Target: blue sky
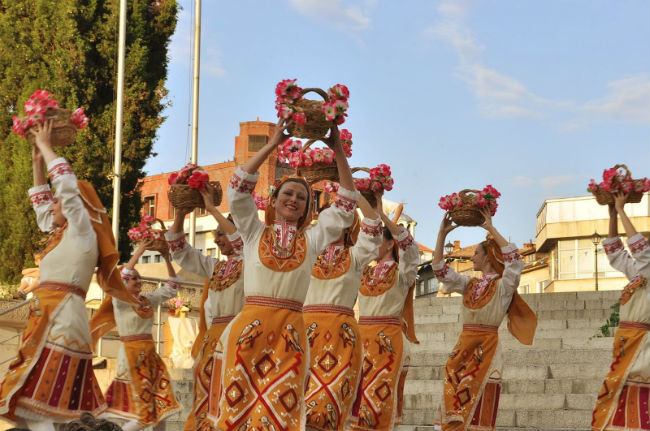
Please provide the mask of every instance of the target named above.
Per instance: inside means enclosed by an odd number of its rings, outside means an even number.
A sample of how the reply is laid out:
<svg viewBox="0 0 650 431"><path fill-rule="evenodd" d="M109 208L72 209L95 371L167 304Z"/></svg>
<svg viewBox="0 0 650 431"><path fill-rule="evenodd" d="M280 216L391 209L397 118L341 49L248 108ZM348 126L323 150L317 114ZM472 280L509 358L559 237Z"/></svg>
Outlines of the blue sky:
<svg viewBox="0 0 650 431"><path fill-rule="evenodd" d="M199 164L210 164L232 159L239 122L257 119L276 122L274 85L283 78L296 78L302 87L325 87L341 82L351 89L349 116L344 126L353 133L352 165L372 167L382 162L391 165L396 185L385 197L405 203L405 211L418 221L416 240L432 248L443 212L436 205L441 196L466 188L480 188L490 183L502 193L494 223L501 232L520 245L535 236L536 214L545 199L585 195L588 181L616 163L626 163L635 177L650 176L650 1L565 0L537 1L501 0L482 1L292 0L231 2L203 0L199 134ZM159 155L149 160L145 168L149 175L176 170L189 159L193 0L179 0L183 8L170 48L169 99L172 103L153 150ZM464 228L453 231L448 238L469 245L485 238L481 228Z"/></svg>

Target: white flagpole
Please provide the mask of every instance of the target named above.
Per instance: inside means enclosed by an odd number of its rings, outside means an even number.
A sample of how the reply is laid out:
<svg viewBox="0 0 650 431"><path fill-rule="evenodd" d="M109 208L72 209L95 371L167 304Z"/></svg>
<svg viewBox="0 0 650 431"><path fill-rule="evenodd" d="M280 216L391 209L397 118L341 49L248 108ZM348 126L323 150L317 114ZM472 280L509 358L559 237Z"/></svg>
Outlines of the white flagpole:
<svg viewBox="0 0 650 431"><path fill-rule="evenodd" d="M191 163L197 164L198 152L198 135L199 113L199 86L200 64L200 44L201 22L201 0L195 0L194 38L193 80L192 115L192 129L191 152ZM195 246L196 222L196 210L190 214L190 221L189 242L191 246Z"/></svg>
<svg viewBox="0 0 650 431"><path fill-rule="evenodd" d="M113 178L113 197L112 228L113 234L117 244L119 237L120 205L121 197L121 162L122 140L123 112L124 86L125 56L126 25L127 15L127 0L120 0L118 48L117 75L116 113L115 128L115 139L114 166L112 174ZM102 341L100 338L97 352L99 357L102 355ZM102 290L102 301L105 296Z"/></svg>

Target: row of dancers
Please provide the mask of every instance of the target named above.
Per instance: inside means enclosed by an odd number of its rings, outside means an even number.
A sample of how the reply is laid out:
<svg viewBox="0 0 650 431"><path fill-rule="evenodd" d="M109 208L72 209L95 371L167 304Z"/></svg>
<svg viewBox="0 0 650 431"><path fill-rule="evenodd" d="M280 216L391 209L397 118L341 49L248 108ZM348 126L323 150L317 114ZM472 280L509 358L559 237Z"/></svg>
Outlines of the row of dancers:
<svg viewBox="0 0 650 431"><path fill-rule="evenodd" d="M201 305L200 331L192 350L195 361L192 407L184 430L284 431L289 430L391 430L401 422L403 391L409 360L409 344L417 342L413 314L413 294L419 261L418 246L408 231L384 214L380 196L372 206L356 189L335 126L328 141L336 156L340 187L330 204L317 209L309 183L297 176L283 177L269 198L262 223L253 196L259 167L286 137L281 123L272 138L256 154L236 170L226 189L231 216L220 214L208 192L202 193L206 209L219 224L214 238L226 261L210 258L186 243L183 225L187 210L178 210L166 237L171 255L182 268L206 278ZM118 257L106 213L90 183L77 180L69 164L51 150L51 124L34 128L33 168L35 185L29 191L40 230L52 231L40 263L41 277L18 354L0 387L0 416L25 422L31 430L53 429L53 424L77 417L84 411L123 419L125 431L154 425L180 409L165 365L156 353L151 334L154 307L175 295L180 282L167 256L168 284L142 297L140 277L134 265L149 244L140 243L127 265L116 269ZM433 258L433 271L447 291L462 294L462 332L446 363L438 423L442 430L495 430L502 370L497 329L507 315L509 331L523 344L533 344L537 319L534 313L517 292L523 263L516 246L508 242L494 226L489 211L483 211L487 239L478 246L472 261L480 279L458 274L444 262L442 252L447 235L456 227L447 213L442 220ZM594 410L592 429L648 430L650 295L646 281L650 274L650 245L635 229L624 211L625 195L618 195L610 210L610 233L603 245L613 267L623 271L630 281L621 295L621 323L615 335L614 358ZM116 326L121 339L116 376L104 396L100 390L92 369L92 347L101 336ZM96 265L98 282L108 295L89 323L83 301ZM627 252L617 234L618 218L623 222L631 254ZM45 176L45 165L57 194L53 196ZM352 310L358 300L359 319Z"/></svg>

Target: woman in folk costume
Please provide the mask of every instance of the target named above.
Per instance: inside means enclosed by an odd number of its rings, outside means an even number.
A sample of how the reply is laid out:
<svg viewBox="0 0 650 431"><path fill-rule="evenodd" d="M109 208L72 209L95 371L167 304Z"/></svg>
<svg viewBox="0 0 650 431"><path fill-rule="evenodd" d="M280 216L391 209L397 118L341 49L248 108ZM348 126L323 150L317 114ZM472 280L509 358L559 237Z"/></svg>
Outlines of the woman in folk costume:
<svg viewBox="0 0 650 431"><path fill-rule="evenodd" d="M156 352L152 332L154 310L163 302L176 296L179 281L169 259L168 253L163 255L169 275L169 281L160 288L144 296L140 295L142 286L140 276L134 266L154 240L142 241L129 261L121 270L121 275L130 293L139 298L139 303L134 305L106 295L100 307L91 320L91 334L95 343L110 330L117 327L121 343L118 351L116 376L109 386L106 392L107 409L105 415L129 420L121 427L126 431L138 430L155 425L181 408L174 394L170 376L163 361Z"/></svg>
<svg viewBox="0 0 650 431"><path fill-rule="evenodd" d="M608 238L602 243L612 267L624 273L630 281L624 288L620 300L620 322L614 336L613 361L598 396L592 419L592 430L623 430L627 431L650 430L650 414L648 405L650 388L650 294L648 283L650 276L650 246L645 238L637 232L624 210L626 195L615 193L615 204L609 207L610 218ZM628 245L632 256L624 249L622 241L618 236L617 214L620 218L628 238Z"/></svg>
<svg viewBox="0 0 650 431"><path fill-rule="evenodd" d="M393 430L395 425L401 423L401 413L403 390L409 359L409 342L418 343L414 330L413 307L413 294L419 261L418 245L408 231L389 219L383 212L382 198L378 197L378 212L384 224L382 231L382 241L375 257L377 262L364 268L359 291L359 327L363 349L362 373L350 427L354 430Z"/></svg>
<svg viewBox="0 0 650 431"><path fill-rule="evenodd" d="M482 430L495 429L501 383L502 364L498 339L498 328L506 314L509 318L508 329L523 344L532 345L537 321L534 313L518 294L517 289L524 264L515 244L509 244L493 225L490 210L486 208L480 211L486 220L481 226L488 231L488 239L479 244L473 257L474 270L482 272L482 276L478 279L458 274L443 262L443 251L446 235L458 226L453 225L449 213L444 216L438 236L433 261L434 274L448 292L456 292L463 295L461 314L463 329L455 346L445 366L445 376L441 409L441 430Z"/></svg>
<svg viewBox="0 0 650 431"><path fill-rule="evenodd" d="M359 285L364 268L376 257L378 248L382 240L382 221L363 196L359 196L359 206L365 218L361 222L356 211L352 226L345 229L340 237L329 245L318 258L312 270L311 281L303 309L303 317L310 349L311 362L309 382L305 397L307 430L341 430L346 423L355 399L361 372L362 346L359 328L352 309L356 301Z"/></svg>
<svg viewBox="0 0 650 431"><path fill-rule="evenodd" d="M85 296L96 266L99 265L97 277L99 284L107 293L136 304L137 299L127 291L116 268L119 257L106 213L91 183L77 180L69 164L62 158L58 158L51 147L52 121L48 120L44 126L34 126L35 144L32 152L34 184L29 193L36 214L39 228L44 231L54 230L44 250L40 265L40 285L34 292L35 299L31 304L26 328L23 334L17 358L9 365L9 369L0 387L0 415L11 420L23 419L31 430L54 429L54 423L67 422L85 411L98 415L106 406L92 368L91 338L85 303ZM52 195L45 176L44 161L47 165L52 184L56 190L56 196Z"/></svg>
<svg viewBox="0 0 650 431"><path fill-rule="evenodd" d="M220 430L268 430L285 431L305 430L304 392L306 387L309 364L309 351L302 314L302 306L308 290L312 269L317 258L329 244L336 240L353 221L357 197L349 167L341 146L338 130L334 125L329 143L335 154L340 182L340 187L335 202L320 214L317 224L312 226L313 198L310 186L303 178L294 176L282 178L268 200L264 223L260 222L252 194L257 178L256 170L284 139L282 122L279 122L274 135L264 147L235 172L230 182L227 193L234 221L244 240L245 306L224 332L217 346L217 357L222 356L222 389L216 428Z"/></svg>
<svg viewBox="0 0 650 431"><path fill-rule="evenodd" d="M202 192L206 211L213 215L218 224L218 228L214 233L216 244L228 260L224 261L206 256L186 242L183 227L185 217L190 211L186 209L177 209L174 222L166 236L174 260L185 269L207 279L203 292L199 331L191 353L196 360L194 374L194 393L193 406L184 427L185 431L207 431L215 429L213 419L207 415L210 410L217 412L220 386L220 370L215 367L213 357L216 345L221 335L228 324L242 308L244 303L243 268L243 242L233 223L222 215L215 206L210 193Z"/></svg>

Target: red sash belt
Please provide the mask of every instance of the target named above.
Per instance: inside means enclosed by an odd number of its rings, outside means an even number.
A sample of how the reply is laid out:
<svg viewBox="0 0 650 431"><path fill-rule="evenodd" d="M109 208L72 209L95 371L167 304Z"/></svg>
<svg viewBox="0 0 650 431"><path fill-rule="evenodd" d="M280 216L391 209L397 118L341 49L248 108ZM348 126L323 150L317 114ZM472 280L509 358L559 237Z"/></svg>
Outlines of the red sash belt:
<svg viewBox="0 0 650 431"><path fill-rule="evenodd" d="M486 332L490 332L497 333L499 326L480 324L463 324L463 331Z"/></svg>
<svg viewBox="0 0 650 431"><path fill-rule="evenodd" d="M36 290L41 289L45 289L52 290L69 292L79 296L84 300L86 296L86 291L79 287L69 284L57 282L49 281L41 282Z"/></svg>
<svg viewBox="0 0 650 431"><path fill-rule="evenodd" d="M354 317L354 312L351 308L332 304L316 304L314 305L310 305L303 307L303 313L311 313L309 312L318 313L335 313L342 314Z"/></svg>
<svg viewBox="0 0 650 431"><path fill-rule="evenodd" d="M619 323L619 327L623 329L638 329L646 331L650 331L650 324L643 323L639 322L627 321L622 321Z"/></svg>
<svg viewBox="0 0 650 431"><path fill-rule="evenodd" d="M230 316L226 316L214 317L212 320L212 325L226 323L228 323L236 316L232 315L228 315Z"/></svg>
<svg viewBox="0 0 650 431"><path fill-rule="evenodd" d="M120 337L120 341L125 342L134 341L149 340L153 340L152 334L133 334L135 335L122 336Z"/></svg>
<svg viewBox="0 0 650 431"><path fill-rule="evenodd" d="M396 325L401 326L401 320L400 316L360 316L358 323L361 325L388 324L391 325Z"/></svg>
<svg viewBox="0 0 650 431"><path fill-rule="evenodd" d="M302 312L302 303L297 301L283 298L277 298L261 296L246 296L245 303L247 305L256 305L288 309L293 311Z"/></svg>

